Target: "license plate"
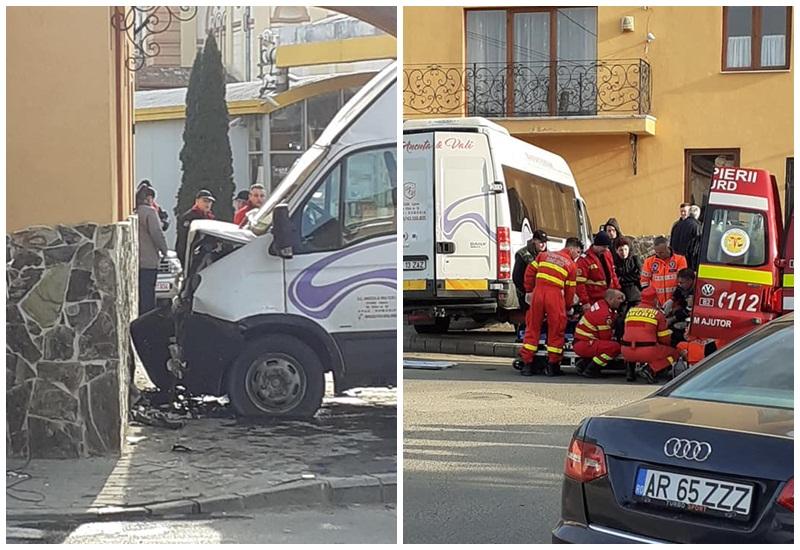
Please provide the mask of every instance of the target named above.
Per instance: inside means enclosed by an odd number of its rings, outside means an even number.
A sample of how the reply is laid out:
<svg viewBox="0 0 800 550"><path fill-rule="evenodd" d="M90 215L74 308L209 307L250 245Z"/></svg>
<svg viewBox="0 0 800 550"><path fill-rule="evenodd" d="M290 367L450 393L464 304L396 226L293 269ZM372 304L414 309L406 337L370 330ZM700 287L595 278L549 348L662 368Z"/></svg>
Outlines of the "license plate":
<svg viewBox="0 0 800 550"><path fill-rule="evenodd" d="M404 260L404 270L409 271L421 271L426 269L427 261L425 260Z"/></svg>
<svg viewBox="0 0 800 550"><path fill-rule="evenodd" d="M690 511L743 519L750 514L753 492L752 486L705 478L641 468L637 473L634 495L644 501L661 503L673 508L680 508Z"/></svg>
<svg viewBox="0 0 800 550"><path fill-rule="evenodd" d="M171 288L171 283L167 282L157 282L156 285L156 291L169 291Z"/></svg>

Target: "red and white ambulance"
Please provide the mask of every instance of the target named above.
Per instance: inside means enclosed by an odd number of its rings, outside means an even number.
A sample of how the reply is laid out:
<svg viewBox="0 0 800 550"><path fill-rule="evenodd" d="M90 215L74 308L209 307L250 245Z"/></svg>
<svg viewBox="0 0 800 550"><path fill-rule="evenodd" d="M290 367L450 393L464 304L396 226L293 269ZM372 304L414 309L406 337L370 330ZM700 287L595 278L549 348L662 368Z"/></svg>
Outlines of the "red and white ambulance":
<svg viewBox="0 0 800 550"><path fill-rule="evenodd" d="M793 212L788 218L785 232L776 178L766 170L728 167L717 167L714 171L709 196L704 205L704 223L691 324L689 330L690 340L699 343L713 341L720 347L776 317L793 310Z"/></svg>

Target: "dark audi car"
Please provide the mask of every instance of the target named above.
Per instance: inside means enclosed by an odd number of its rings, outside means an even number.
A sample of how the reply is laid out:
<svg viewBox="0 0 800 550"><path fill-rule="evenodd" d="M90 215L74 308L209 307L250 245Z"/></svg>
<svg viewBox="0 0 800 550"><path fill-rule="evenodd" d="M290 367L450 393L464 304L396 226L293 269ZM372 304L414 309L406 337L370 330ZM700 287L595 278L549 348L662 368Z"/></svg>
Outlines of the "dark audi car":
<svg viewBox="0 0 800 550"><path fill-rule="evenodd" d="M793 543L793 313L768 323L726 347L645 399L583 421L574 434L566 457L562 501L562 517L553 532L554 543Z"/></svg>

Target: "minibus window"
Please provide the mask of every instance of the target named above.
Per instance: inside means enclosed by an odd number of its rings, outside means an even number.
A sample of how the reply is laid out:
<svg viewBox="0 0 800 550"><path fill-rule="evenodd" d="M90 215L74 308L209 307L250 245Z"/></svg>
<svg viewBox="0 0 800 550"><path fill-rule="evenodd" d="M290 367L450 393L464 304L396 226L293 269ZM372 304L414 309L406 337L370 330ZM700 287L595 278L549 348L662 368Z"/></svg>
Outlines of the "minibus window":
<svg viewBox="0 0 800 550"><path fill-rule="evenodd" d="M514 168L503 166L503 172L508 190L509 202L518 197L521 205L516 207L518 211L524 212L529 219L533 229L541 229L551 236L563 238L578 237L578 216L575 206L576 196L572 188Z"/></svg>
<svg viewBox="0 0 800 550"><path fill-rule="evenodd" d="M706 219L708 239L703 262L713 264L736 265L752 267L764 265L766 258L766 232L765 219L763 213L723 208L715 208Z"/></svg>

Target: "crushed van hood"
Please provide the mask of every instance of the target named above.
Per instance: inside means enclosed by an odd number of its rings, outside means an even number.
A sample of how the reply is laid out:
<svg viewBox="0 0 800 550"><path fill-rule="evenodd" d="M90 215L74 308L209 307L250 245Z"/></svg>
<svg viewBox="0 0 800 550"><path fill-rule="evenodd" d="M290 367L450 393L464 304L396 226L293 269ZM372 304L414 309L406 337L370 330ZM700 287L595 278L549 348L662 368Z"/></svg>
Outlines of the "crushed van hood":
<svg viewBox="0 0 800 550"><path fill-rule="evenodd" d="M240 228L236 225L228 222L213 220L196 220L192 222L190 229L189 242L192 242L192 236L198 232L238 243L245 244L253 240L256 236L248 229Z"/></svg>

